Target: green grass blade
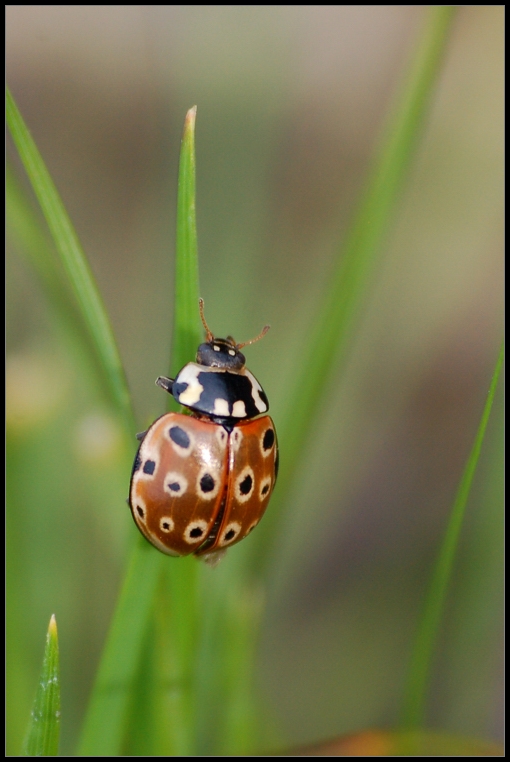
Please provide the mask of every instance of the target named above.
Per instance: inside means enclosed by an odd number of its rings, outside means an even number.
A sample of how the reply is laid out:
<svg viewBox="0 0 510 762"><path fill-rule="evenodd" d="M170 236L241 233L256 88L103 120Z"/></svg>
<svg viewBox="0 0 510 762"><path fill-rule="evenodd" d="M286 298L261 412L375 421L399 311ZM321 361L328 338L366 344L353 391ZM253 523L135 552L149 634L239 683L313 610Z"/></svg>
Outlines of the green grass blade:
<svg viewBox="0 0 510 762"><path fill-rule="evenodd" d="M503 363L504 351L502 346L496 365L488 395L474 443L461 478L441 547L433 572L419 625L410 667L405 697L402 723L404 727L413 728L422 727L425 719L426 694L430 676L433 654L444 610L446 597L465 513L466 505L481 449L496 390L498 380Z"/></svg>
<svg viewBox="0 0 510 762"><path fill-rule="evenodd" d="M48 301L56 316L56 327L63 337L74 349L78 348L85 357L84 362L95 367L96 376L107 400L110 398L110 390L96 350L66 280L66 276L56 259L46 232L42 230L41 220L37 216L9 166L6 168L6 227L8 237L16 252L36 274Z"/></svg>
<svg viewBox="0 0 510 762"><path fill-rule="evenodd" d="M165 558L162 554L158 553L140 536L137 540L106 642L88 708L78 752L78 756L116 756L120 754L126 726L126 721L131 693L141 655L141 649L153 605L155 591Z"/></svg>
<svg viewBox="0 0 510 762"><path fill-rule="evenodd" d="M201 340L201 329L198 310L199 288L195 197L195 154L194 141L196 112L196 106L189 110L186 116L182 141L179 168L177 210L176 254L175 275L175 301L171 371L174 375L188 362L194 359L197 347Z"/></svg>
<svg viewBox="0 0 510 762"><path fill-rule="evenodd" d="M153 698L156 694L155 707L170 705L180 722L173 737L166 736L169 747L165 752L183 755L191 754L194 730L194 714L191 697L193 686L193 645L196 639L196 587L197 563L194 558L178 560L168 558L139 537L112 623L89 705L78 754L85 756L114 756L122 753L130 709L136 722L141 717L140 702L145 700L141 692L132 693L139 686ZM178 217L176 283L176 304L174 328L174 343L185 356L185 363L193 358L200 336L198 318L198 267L196 259L196 236L194 186L194 112L193 108L186 119L181 151L178 197ZM166 620L171 636L167 639L159 633L158 642L171 649L171 671L159 668L157 677L140 680L139 667L155 604L160 606L155 594L164 571L170 577L170 596L171 616ZM168 656L157 653L155 657L162 666ZM165 718L162 710L160 720L174 726L173 718ZM172 700L166 701L170 692Z"/></svg>
<svg viewBox="0 0 510 762"><path fill-rule="evenodd" d="M31 715L31 718L23 750L23 756L57 756L58 752L60 728L60 690L58 637L55 616L52 615L48 628L42 670Z"/></svg>
<svg viewBox="0 0 510 762"><path fill-rule="evenodd" d="M6 92L6 103L7 123L13 139L53 237L61 261L100 360L112 400L129 430L134 431L134 420L125 377L109 320L85 256L73 227L50 175L8 88Z"/></svg>
<svg viewBox="0 0 510 762"><path fill-rule="evenodd" d="M275 523L282 520L281 511L275 510L279 494L283 500L295 477L305 443L311 429L319 400L323 399L334 369L345 351L350 329L364 297L387 231L395 204L412 160L419 135L425 121L432 94L438 79L454 10L453 6L436 6L428 10L427 22L399 96L391 113L381 147L363 197L328 287L309 335L303 339L302 346L310 348L300 364L301 370L289 395L286 416L279 427L281 462L278 485L272 506L253 539L267 556L273 538L279 537Z"/></svg>

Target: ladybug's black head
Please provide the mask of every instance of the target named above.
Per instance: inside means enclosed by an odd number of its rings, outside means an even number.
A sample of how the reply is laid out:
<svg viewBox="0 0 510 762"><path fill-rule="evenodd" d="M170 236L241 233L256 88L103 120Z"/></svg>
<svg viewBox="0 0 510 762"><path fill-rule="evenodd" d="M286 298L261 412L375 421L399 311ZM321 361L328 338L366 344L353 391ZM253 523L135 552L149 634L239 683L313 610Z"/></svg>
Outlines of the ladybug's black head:
<svg viewBox="0 0 510 762"><path fill-rule="evenodd" d="M240 352L231 336L226 339L213 338L209 341L203 343L198 347L196 359L198 364L211 367L223 368L229 370L241 370L245 364L245 356Z"/></svg>
<svg viewBox="0 0 510 762"><path fill-rule="evenodd" d="M245 358L240 349L245 346L254 343L264 336L269 329L269 326L265 326L261 333L256 338L244 343L237 344L231 335L225 339L215 338L207 324L203 312L203 308L204 304L201 298L199 304L201 320L206 331L206 342L199 345L196 357L196 362L201 365L212 367L222 368L227 370L240 371L245 365Z"/></svg>

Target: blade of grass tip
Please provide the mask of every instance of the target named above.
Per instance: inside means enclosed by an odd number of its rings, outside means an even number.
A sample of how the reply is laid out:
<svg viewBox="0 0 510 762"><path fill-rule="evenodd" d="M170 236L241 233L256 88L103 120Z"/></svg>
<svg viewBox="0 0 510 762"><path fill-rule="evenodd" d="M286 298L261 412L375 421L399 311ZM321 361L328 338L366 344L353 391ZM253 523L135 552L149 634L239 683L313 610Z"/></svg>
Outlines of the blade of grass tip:
<svg viewBox="0 0 510 762"><path fill-rule="evenodd" d="M445 605L446 596L465 513L466 505L480 453L495 394L497 384L503 362L504 350L502 345L498 358L489 391L476 436L458 487L443 540L431 578L429 589L424 604L413 651L403 705L402 725L407 728L422 728L425 717L426 694L429 681L433 654Z"/></svg>
<svg viewBox="0 0 510 762"><path fill-rule="evenodd" d="M189 677L191 659L189 655L195 627L195 616L187 612L194 611L196 563L195 559L170 559L150 546L143 538L139 537L127 574L109 633L87 712L78 753L82 756L112 756L121 755L130 706L136 711L136 704L144 697L132 696L145 637L153 611L157 586L162 573L166 568L178 591L173 609L172 629L178 634L171 644L176 651L175 659L180 667L177 681L171 683L170 690L175 691L184 707L180 714L186 723L185 742L174 741L174 748L187 749L191 746L192 730L192 714L189 710ZM187 117L181 149L181 164L184 170L179 172L178 204L181 208L177 224L190 226L188 230L178 232L176 259L189 257L196 262L176 267L176 311L181 310L174 321L174 341L181 347L187 347L182 335L190 337L196 332L193 344L194 352L199 337L198 324L198 280L194 188L194 113ZM190 307L192 294L196 295L193 313ZM187 203L189 209L181 209ZM188 299L178 298L184 294Z"/></svg>
<svg viewBox="0 0 510 762"><path fill-rule="evenodd" d="M280 449L282 454L277 487L272 508L253 536L258 567L263 555L266 565L279 534L277 524L284 521L283 513L277 506L285 497L293 482L320 400L324 397L333 372L345 352L348 335L374 269L393 210L414 153L420 131L423 126L434 87L437 82L455 8L451 6L438 6L426 10L427 20L400 92L390 113L380 150L367 184L367 188L328 286L309 336L301 345L309 348L309 357L302 358L286 408L286 415L279 428Z"/></svg>
<svg viewBox="0 0 510 762"><path fill-rule="evenodd" d="M119 412L130 436L135 429L134 418L126 381L110 323L87 261L75 231L49 173L8 88L6 88L6 112L8 126L17 149L49 227L68 279L99 357L112 400Z"/></svg>
<svg viewBox="0 0 510 762"><path fill-rule="evenodd" d="M58 752L60 728L60 693L58 637L55 616L52 615L48 628L41 674L32 711L22 756L57 756Z"/></svg>
<svg viewBox="0 0 510 762"><path fill-rule="evenodd" d="M201 327L198 308L199 290L199 279L195 195L195 127L197 107L195 106L187 112L181 146L178 185L176 247L175 276L175 298L171 372L175 375L186 363L194 359L197 347L201 339Z"/></svg>

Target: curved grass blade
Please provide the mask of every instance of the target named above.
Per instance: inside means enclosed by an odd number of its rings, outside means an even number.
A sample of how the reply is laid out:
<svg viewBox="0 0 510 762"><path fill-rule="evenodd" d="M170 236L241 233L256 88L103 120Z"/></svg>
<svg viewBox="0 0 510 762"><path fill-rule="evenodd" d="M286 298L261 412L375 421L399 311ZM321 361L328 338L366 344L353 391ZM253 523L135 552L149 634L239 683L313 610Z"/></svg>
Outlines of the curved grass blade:
<svg viewBox="0 0 510 762"><path fill-rule="evenodd" d="M402 725L408 728L416 728L424 726L426 695L430 676L433 654L444 610L447 592L465 513L466 505L481 449L504 357L504 348L502 345L497 361L491 384L474 443L461 478L444 537L434 569L419 625L410 667L405 697Z"/></svg>
<svg viewBox="0 0 510 762"><path fill-rule="evenodd" d="M276 523L282 521L282 511L277 510L277 501L284 499L294 479L316 412L318 401L323 398L334 369L345 352L349 333L377 261L395 204L412 160L419 135L424 124L434 89L441 71L441 65L455 8L451 6L437 6L427 10L427 21L400 93L391 112L382 144L358 211L354 219L327 291L318 310L318 315L308 337L301 345L309 348L309 355L302 358L286 408L286 416L279 428L279 438L282 457L276 492L272 507L258 529L253 541L258 546L257 565L264 555L267 562L273 539L278 537Z"/></svg>
<svg viewBox="0 0 510 762"><path fill-rule="evenodd" d="M46 233L42 228L41 222L28 201L11 169L7 165L6 172L6 226L8 237L18 254L36 273L43 290L56 316L56 327L63 335L66 341L71 343L74 350L77 346L85 357L87 363L95 367L97 379L102 388L106 398L110 398L108 383L90 334L86 327L66 280L66 276L55 257Z"/></svg>
<svg viewBox="0 0 510 762"><path fill-rule="evenodd" d="M195 559L171 559L154 549L139 536L112 623L89 705L78 753L84 756L115 756L121 754L128 725L130 708L137 719L137 710L144 696L133 692L139 684L153 696L159 693L158 686L152 685L150 675L145 682L137 680L146 635L150 628L158 584L165 569L170 578L172 618L166 624L171 630L167 643L171 650L172 673L164 688L172 695L171 704L180 721L174 737L168 738L169 749L165 752L182 756L191 754L194 717L191 696L192 689L193 645L196 639L196 586L197 564ZM187 114L181 150L178 196L178 218L176 284L176 303L174 327L174 343L185 358L183 364L193 357L200 336L198 321L198 274L196 236L194 186L194 129L196 108ZM163 682L170 675L163 669L157 678ZM163 715L160 721L171 723ZM186 354L192 346L192 355Z"/></svg>
<svg viewBox="0 0 510 762"><path fill-rule="evenodd" d="M6 92L6 112L9 129L46 220L71 287L99 357L111 398L131 435L135 429L134 420L125 377L109 320L85 256L71 222L49 173L8 88Z"/></svg>
<svg viewBox="0 0 510 762"><path fill-rule="evenodd" d="M42 670L32 711L31 718L23 750L23 756L58 756L58 751L60 728L60 693L58 637L55 616L52 615L48 628Z"/></svg>

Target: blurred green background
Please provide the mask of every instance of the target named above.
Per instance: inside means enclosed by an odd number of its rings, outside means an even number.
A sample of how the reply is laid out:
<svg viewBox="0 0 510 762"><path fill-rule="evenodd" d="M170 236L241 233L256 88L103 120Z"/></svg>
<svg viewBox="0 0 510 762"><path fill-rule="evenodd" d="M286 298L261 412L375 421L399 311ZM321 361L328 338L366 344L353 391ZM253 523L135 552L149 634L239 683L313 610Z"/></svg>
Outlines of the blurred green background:
<svg viewBox="0 0 510 762"><path fill-rule="evenodd" d="M113 323L133 395L140 430L164 410L165 400L153 381L169 369L177 164L184 114L197 103L197 210L202 292L211 329L244 342L270 322L268 337L248 350L248 365L265 386L277 428L303 339L360 196L386 114L424 20L419 6L7 6L7 79L80 236ZM429 120L350 345L348 360L332 383L328 407L320 411L273 562L257 672L258 689L275 736L295 745L369 727L394 727L418 613L452 501L481 413L503 332L503 6L460 6ZM134 530L125 502L129 480L120 434L78 352L63 341L51 306L15 246L7 245L8 627L9 754L18 754L40 668L45 633L51 612L57 616L62 664L63 755L73 750ZM502 739L502 395L499 391L470 502L432 686L429 726L496 740ZM20 166L8 142L8 158Z"/></svg>

